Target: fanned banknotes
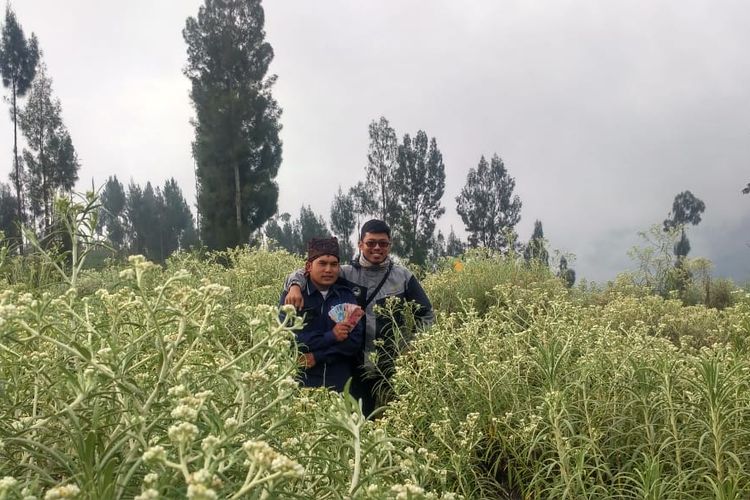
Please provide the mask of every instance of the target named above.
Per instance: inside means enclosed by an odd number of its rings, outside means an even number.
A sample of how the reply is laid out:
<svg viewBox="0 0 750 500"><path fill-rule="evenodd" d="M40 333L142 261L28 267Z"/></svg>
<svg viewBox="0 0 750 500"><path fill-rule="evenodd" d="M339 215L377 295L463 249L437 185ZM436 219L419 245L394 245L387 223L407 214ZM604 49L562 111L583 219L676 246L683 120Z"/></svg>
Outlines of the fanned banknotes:
<svg viewBox="0 0 750 500"><path fill-rule="evenodd" d="M356 304L348 303L335 305L329 312L329 316L334 322L339 323L343 322L354 327L364 314L364 312L361 307Z"/></svg>

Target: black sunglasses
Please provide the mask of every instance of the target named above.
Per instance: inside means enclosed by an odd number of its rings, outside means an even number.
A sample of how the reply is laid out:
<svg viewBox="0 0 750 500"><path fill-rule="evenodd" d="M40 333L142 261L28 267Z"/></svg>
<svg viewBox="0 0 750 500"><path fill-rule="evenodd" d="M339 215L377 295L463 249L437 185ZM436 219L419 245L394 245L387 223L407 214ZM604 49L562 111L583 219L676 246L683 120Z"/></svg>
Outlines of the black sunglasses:
<svg viewBox="0 0 750 500"><path fill-rule="evenodd" d="M388 248L391 244L391 242L386 240L370 240L362 242L368 247L366 248L374 248L378 246L382 248Z"/></svg>

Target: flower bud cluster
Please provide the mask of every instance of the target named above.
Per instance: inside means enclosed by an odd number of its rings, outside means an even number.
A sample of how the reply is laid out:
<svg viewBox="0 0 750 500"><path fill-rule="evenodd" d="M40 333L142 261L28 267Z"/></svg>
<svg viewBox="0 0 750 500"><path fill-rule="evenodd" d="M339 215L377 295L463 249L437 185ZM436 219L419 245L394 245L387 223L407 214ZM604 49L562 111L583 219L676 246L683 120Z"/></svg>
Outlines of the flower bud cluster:
<svg viewBox="0 0 750 500"><path fill-rule="evenodd" d="M172 426L168 430L168 435L171 441L176 444L183 444L187 445L193 442L198 435L199 431L198 427L189 422L182 422Z"/></svg>
<svg viewBox="0 0 750 500"><path fill-rule="evenodd" d="M80 492L79 486L72 484L55 487L51 489L46 492L44 499L47 500L54 500L61 499L74 498L78 496Z"/></svg>
<svg viewBox="0 0 750 500"><path fill-rule="evenodd" d="M304 468L297 462L279 453L264 441L260 441L248 440L243 444L243 448L248 455L251 463L263 469L269 470L272 473L280 473L288 477L300 478L304 477Z"/></svg>
<svg viewBox="0 0 750 500"><path fill-rule="evenodd" d="M4 478L0 479L0 496L4 496L7 492L13 489L18 485L18 481L13 477L9 476L5 476Z"/></svg>
<svg viewBox="0 0 750 500"><path fill-rule="evenodd" d="M165 449L161 446L157 445L158 446L153 446L144 452L143 457L144 462L149 463L162 463L167 460L166 453Z"/></svg>
<svg viewBox="0 0 750 500"><path fill-rule="evenodd" d="M155 500L159 498L159 493L156 489L152 488L148 488L134 498L134 500Z"/></svg>

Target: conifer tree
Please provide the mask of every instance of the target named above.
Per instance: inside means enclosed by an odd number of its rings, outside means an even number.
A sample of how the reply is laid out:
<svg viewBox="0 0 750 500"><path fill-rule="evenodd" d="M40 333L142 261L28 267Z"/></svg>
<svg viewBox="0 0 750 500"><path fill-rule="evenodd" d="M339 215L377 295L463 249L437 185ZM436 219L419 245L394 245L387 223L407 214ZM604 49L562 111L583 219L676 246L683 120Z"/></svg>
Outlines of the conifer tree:
<svg viewBox="0 0 750 500"><path fill-rule="evenodd" d="M359 181L356 185L350 188L348 195L351 199L353 203L353 210L355 217L355 228L359 228L366 218L377 213L377 204L374 197L374 191L371 185L365 182Z"/></svg>
<svg viewBox="0 0 750 500"><path fill-rule="evenodd" d="M125 249L128 220L126 213L126 209L127 197L123 186L116 176L110 176L102 191L100 197L101 207L98 231L100 235L106 230L106 236L116 251Z"/></svg>
<svg viewBox="0 0 750 500"><path fill-rule="evenodd" d="M397 199L395 176L398 165L398 141L395 131L384 116L377 121L372 121L369 126L369 133L370 141L367 158L365 191L370 193L375 205L374 213L377 217L390 225L398 217L399 209Z"/></svg>
<svg viewBox="0 0 750 500"><path fill-rule="evenodd" d="M0 182L0 232L4 233L0 241L0 245L4 245L10 243L20 243L20 232L16 217L16 199L8 185Z"/></svg>
<svg viewBox="0 0 750 500"><path fill-rule="evenodd" d="M546 267L549 267L549 254L545 247L545 241L542 224L541 220L536 220L533 233L529 241L524 250L524 257L527 263L531 263L533 261L537 262Z"/></svg>
<svg viewBox="0 0 750 500"><path fill-rule="evenodd" d="M264 231L266 238L270 239L275 244L291 253L297 253L297 238L294 229L293 222L289 213L285 212L270 219L265 226Z"/></svg>
<svg viewBox="0 0 750 500"><path fill-rule="evenodd" d="M515 240L515 225L520 221L521 199L512 192L515 187L515 179L509 176L502 160L494 154L490 163L482 156L476 169L470 169L466 183L457 199L457 212L461 217L469 234L469 242L472 247L482 246L488 248L502 250L510 248Z"/></svg>
<svg viewBox="0 0 750 500"><path fill-rule="evenodd" d="M355 203L351 196L342 192L340 186L337 193L334 197L330 212L330 223L332 231L339 241L342 262L346 261L353 256L354 250L350 238L356 227Z"/></svg>
<svg viewBox="0 0 750 500"><path fill-rule="evenodd" d="M394 192L400 210L399 215L394 221L393 228L396 235L394 251L400 256L416 264L423 265L427 259L437 221L446 210L440 205L445 186L445 166L435 138L429 140L426 133L420 129L413 140L407 133L398 149L397 166L394 178Z"/></svg>
<svg viewBox="0 0 750 500"><path fill-rule="evenodd" d="M29 213L36 226L43 234L49 231L52 223L54 197L59 194L69 194L77 181L80 164L69 133L62 121L60 101L52 95L52 80L47 76L45 64L40 63L28 97L27 104L19 113L19 124L29 148L23 150L23 156L26 172L24 177Z"/></svg>
<svg viewBox="0 0 750 500"><path fill-rule="evenodd" d="M452 226L451 227L450 232L447 238L446 243L446 255L452 257L456 257L464 253L465 248L465 244L461 240L456 234Z"/></svg>
<svg viewBox="0 0 750 500"><path fill-rule="evenodd" d="M690 250L690 244L685 231L685 225L698 225L701 221L701 216L705 209L705 203L694 195L689 191L684 191L675 196L673 203L672 210L663 223L664 232L679 228L681 233L680 239L674 244L674 252L677 259L676 265L680 266L682 261L688 254Z"/></svg>
<svg viewBox="0 0 750 500"><path fill-rule="evenodd" d="M12 176L16 189L17 217L18 222L23 221L22 168L18 153L17 127L19 106L18 99L24 96L30 87L35 75L39 53L38 42L33 32L27 41L20 25L17 20L14 12L8 3L6 7L5 22L2 29L2 38L0 42L0 73L2 77L3 86L10 89L11 93L10 100L11 112L14 128L14 172Z"/></svg>
<svg viewBox="0 0 750 500"><path fill-rule="evenodd" d="M565 256L561 256L559 264L558 273L558 277L561 278L568 288L572 288L576 280L576 274L574 269L568 268L568 264L567 260Z"/></svg>
<svg viewBox="0 0 750 500"><path fill-rule="evenodd" d="M163 205L161 208L163 212L161 219L161 226L163 237L163 259L180 249L186 250L195 243L195 229L193 216L184 197L181 189L174 178L170 178L165 183L162 192Z"/></svg>
<svg viewBox="0 0 750 500"><path fill-rule="evenodd" d="M297 236L297 252L301 255L305 255L307 250L307 242L313 238L323 238L332 236L326 226L324 218L313 211L309 205L307 206L302 206L300 210L300 214L295 224L295 232Z"/></svg>
<svg viewBox="0 0 750 500"><path fill-rule="evenodd" d="M203 242L209 249L221 249L247 243L252 232L263 225L277 210L278 187L275 180L281 161L282 144L279 135L281 110L270 92L276 77L266 75L274 54L270 44L265 41L264 12L260 0L205 0L196 17L187 19L183 35L188 47L188 61L185 73L191 82L191 96L196 114L193 149L198 187L198 206L201 222L200 228Z"/></svg>

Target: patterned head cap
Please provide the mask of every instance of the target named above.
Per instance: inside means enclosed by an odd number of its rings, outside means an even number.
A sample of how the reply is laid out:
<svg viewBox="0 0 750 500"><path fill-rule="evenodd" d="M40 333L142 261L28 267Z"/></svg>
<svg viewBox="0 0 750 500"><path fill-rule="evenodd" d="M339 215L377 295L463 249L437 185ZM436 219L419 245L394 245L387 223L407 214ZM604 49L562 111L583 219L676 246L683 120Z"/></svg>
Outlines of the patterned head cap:
<svg viewBox="0 0 750 500"><path fill-rule="evenodd" d="M330 255L334 256L338 259L340 259L339 252L339 245L338 240L335 236L331 238L313 238L307 242L307 258L308 262L311 262L323 255Z"/></svg>

